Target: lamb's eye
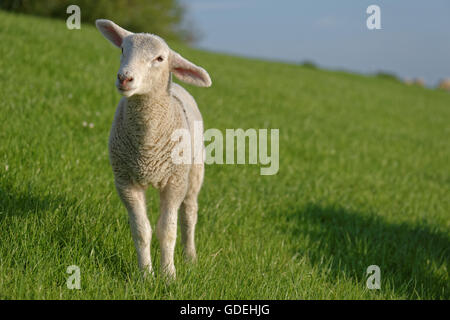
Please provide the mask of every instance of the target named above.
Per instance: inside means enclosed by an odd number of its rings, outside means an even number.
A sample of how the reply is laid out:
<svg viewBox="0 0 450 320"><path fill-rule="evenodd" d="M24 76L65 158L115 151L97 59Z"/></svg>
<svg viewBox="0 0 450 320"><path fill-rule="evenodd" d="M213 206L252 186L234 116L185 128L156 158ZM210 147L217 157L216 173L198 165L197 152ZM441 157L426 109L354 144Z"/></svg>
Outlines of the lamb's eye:
<svg viewBox="0 0 450 320"><path fill-rule="evenodd" d="M159 62L162 62L164 60L162 56L159 56L155 59Z"/></svg>

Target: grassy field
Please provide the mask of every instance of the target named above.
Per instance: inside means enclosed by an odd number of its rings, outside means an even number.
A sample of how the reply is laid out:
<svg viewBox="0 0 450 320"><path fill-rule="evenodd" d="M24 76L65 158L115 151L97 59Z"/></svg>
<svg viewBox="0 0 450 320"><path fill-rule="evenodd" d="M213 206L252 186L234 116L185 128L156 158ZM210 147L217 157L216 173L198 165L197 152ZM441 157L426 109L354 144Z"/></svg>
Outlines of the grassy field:
<svg viewBox="0 0 450 320"><path fill-rule="evenodd" d="M450 200L450 93L410 86L388 79L307 68L302 66L245 59L195 50L171 43L182 55L208 69L214 84L208 89L185 86L196 98L204 117L206 128L280 128L280 170L276 176L261 176L257 165L208 165L201 195L197 237L199 260L195 267L184 263L179 242L176 251L177 280L168 285L158 276L149 282L141 278L125 211L116 194L107 153L107 138L119 96L113 85L119 62L119 50L114 49L93 26L83 24L81 30L66 30L65 22L0 13L0 74L0 299L111 299L449 299ZM381 270L381 290L366 289L366 268L377 264ZM68 290L66 267L77 264L81 270L81 290ZM158 216L158 198L155 190L148 190L149 219L154 227ZM155 236L152 245L152 257L159 275L159 244Z"/></svg>

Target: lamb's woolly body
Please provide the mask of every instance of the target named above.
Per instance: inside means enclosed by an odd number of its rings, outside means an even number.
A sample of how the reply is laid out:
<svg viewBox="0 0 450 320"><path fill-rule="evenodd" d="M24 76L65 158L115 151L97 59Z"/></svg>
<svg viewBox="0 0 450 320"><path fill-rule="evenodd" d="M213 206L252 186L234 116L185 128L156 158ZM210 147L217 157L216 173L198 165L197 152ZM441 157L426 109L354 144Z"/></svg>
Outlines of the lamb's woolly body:
<svg viewBox="0 0 450 320"><path fill-rule="evenodd" d="M117 107L109 138L109 155L114 174L117 191L128 212L131 230L137 253L140 268L147 273L153 273L150 255L151 227L146 214L145 191L149 184L160 190L160 214L156 231L161 247L161 264L163 272L170 277L175 277L174 256L178 211L181 206L180 218L185 257L194 261L196 257L194 234L197 218L197 197L203 181L204 167L202 153L198 154L194 149L199 145L203 146L203 130L201 114L192 96L180 86L171 82L171 71L182 81L201 86L209 86L211 81L206 71L196 66L171 50L161 38L150 34L134 34L120 27L108 20L97 20L96 25L103 35L115 45L122 48L121 64L116 83L120 92L124 95ZM191 131L191 154L196 157L190 164L176 164L172 158L172 152L179 142L173 140L173 133L178 129L186 129ZM194 132L195 127L202 132Z"/></svg>

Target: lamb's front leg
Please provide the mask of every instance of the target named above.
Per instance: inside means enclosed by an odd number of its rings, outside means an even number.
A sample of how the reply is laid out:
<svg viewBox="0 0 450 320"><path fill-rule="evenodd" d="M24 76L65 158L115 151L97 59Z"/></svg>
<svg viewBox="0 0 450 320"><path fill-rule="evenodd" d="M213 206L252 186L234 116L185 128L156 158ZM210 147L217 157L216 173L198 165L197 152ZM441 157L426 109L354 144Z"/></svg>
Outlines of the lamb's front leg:
<svg viewBox="0 0 450 320"><path fill-rule="evenodd" d="M177 183L173 183L169 182L160 193L160 207L161 213L157 225L157 235L160 242L161 252L161 269L165 276L169 278L175 278L176 274L174 263L174 251L176 242L177 228L177 220L178 210L186 193L186 182L182 182L178 181Z"/></svg>
<svg viewBox="0 0 450 320"><path fill-rule="evenodd" d="M144 273L144 275L153 274L150 251L151 233L151 227L146 213L145 190L141 187L130 184L121 184L116 181L116 186L118 193L128 212L129 216L129 221L132 235L137 253L139 267Z"/></svg>

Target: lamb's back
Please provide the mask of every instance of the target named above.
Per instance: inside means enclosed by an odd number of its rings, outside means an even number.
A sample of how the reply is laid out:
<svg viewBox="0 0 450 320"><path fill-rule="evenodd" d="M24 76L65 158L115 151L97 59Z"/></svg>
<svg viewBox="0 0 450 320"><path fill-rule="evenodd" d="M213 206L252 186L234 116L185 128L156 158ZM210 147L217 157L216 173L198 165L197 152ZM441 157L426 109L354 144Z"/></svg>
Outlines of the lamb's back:
<svg viewBox="0 0 450 320"><path fill-rule="evenodd" d="M201 114L197 104L195 100L189 92L181 86L175 83L171 83L171 93L182 109L183 113L185 116L187 122L191 137L192 154L194 163L199 163L203 161L203 154L202 154L204 146L203 141L203 122ZM194 150L195 143L199 146L198 150Z"/></svg>

